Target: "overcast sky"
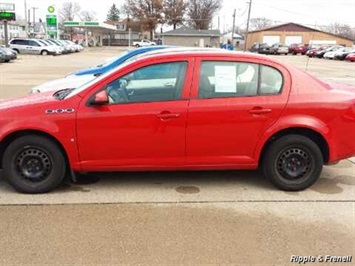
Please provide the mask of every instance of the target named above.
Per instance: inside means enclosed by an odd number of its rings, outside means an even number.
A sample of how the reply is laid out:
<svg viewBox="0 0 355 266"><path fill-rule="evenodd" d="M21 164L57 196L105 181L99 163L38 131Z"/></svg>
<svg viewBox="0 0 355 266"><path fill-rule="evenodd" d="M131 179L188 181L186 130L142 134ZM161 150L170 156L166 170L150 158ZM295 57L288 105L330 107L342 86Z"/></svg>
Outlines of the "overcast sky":
<svg viewBox="0 0 355 266"><path fill-rule="evenodd" d="M355 28L355 0L252 0L251 18L264 17L281 23L288 22L293 22L305 24L310 26L314 25L321 26L336 22L348 24ZM232 18L233 10L236 9L236 25L246 27L248 0L222 0L223 7L216 15L213 24L217 29L219 15L220 21L220 30L222 31L232 26ZM119 8L124 2L124 0L112 1L114 0L78 0L73 2L79 3L82 9L95 11L99 21L104 21L110 7L114 2ZM52 1L40 0L27 0L27 8L35 7L39 9L36 12L36 21L40 18L45 19L47 7L52 3L59 9L65 0L56 0ZM24 12L24 4L25 0L0 0L1 2L10 3L14 3L16 7L16 12L23 18L25 17ZM32 20L32 11L31 13L31 22Z"/></svg>

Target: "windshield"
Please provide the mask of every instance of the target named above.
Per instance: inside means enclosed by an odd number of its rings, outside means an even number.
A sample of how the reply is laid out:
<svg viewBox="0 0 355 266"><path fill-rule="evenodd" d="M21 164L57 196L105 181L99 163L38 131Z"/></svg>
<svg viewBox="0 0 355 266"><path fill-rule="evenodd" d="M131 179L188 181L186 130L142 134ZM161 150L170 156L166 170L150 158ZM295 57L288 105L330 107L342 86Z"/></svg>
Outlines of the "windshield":
<svg viewBox="0 0 355 266"><path fill-rule="evenodd" d="M39 42L45 46L48 46L48 44L41 40L38 40Z"/></svg>
<svg viewBox="0 0 355 266"><path fill-rule="evenodd" d="M87 88L98 82L99 82L104 79L108 76L115 72L120 70L130 64L132 61L130 62L125 62L122 64L103 74L98 77L93 79L82 85L76 88L69 94L64 98L68 98L73 96L83 91Z"/></svg>

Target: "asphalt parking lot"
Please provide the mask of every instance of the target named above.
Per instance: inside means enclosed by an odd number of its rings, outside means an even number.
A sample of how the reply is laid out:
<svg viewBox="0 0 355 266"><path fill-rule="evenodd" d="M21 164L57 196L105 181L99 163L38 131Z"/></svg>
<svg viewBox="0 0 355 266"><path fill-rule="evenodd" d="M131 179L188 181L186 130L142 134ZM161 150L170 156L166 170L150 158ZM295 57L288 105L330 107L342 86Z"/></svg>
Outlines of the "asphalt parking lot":
<svg viewBox="0 0 355 266"><path fill-rule="evenodd" d="M75 184L67 182L51 193L40 195L25 195L14 192L3 180L0 174L0 265L39 264L93 264L192 264L288 264L292 255L317 257L327 255L342 256L355 255L355 159L350 159L333 166L326 166L319 181L313 187L301 192L286 192L275 190L257 171L170 172L90 174ZM74 70L95 65L108 58L120 54L124 49L112 48L98 48L71 55L59 56L32 56L20 55L18 60L0 66L0 100L25 95L30 88L50 80L62 77ZM288 55L277 57L328 81L355 85L355 63L350 63Z"/></svg>

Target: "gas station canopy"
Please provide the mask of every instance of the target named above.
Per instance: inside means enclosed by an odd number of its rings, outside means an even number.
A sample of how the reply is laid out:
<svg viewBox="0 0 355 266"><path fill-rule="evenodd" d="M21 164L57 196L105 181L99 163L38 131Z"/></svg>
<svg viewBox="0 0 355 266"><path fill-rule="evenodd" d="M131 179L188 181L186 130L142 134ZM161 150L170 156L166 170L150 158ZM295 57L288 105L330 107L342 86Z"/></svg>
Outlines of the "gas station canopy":
<svg viewBox="0 0 355 266"><path fill-rule="evenodd" d="M88 21L66 21L63 23L64 27L70 27L85 28L96 33L102 34L106 34L109 32L116 32L117 30L115 26L107 24L102 22Z"/></svg>

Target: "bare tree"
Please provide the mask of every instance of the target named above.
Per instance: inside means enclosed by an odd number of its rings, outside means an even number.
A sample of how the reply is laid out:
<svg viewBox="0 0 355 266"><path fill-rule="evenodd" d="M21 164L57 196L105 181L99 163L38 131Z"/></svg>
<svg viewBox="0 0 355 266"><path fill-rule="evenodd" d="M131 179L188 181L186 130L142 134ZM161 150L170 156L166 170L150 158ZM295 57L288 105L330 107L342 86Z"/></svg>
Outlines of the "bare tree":
<svg viewBox="0 0 355 266"><path fill-rule="evenodd" d="M95 11L91 11L85 10L81 12L79 16L80 18L80 20L85 21L92 21L96 20L96 13Z"/></svg>
<svg viewBox="0 0 355 266"><path fill-rule="evenodd" d="M324 32L325 31L342 37L351 39L355 40L353 29L347 24L336 23L338 22L327 25L329 26L323 27Z"/></svg>
<svg viewBox="0 0 355 266"><path fill-rule="evenodd" d="M183 18L186 11L187 5L187 3L183 0L164 0L163 3L163 12L165 16L163 21L169 25L173 25L173 29L176 29L177 26L183 24Z"/></svg>
<svg viewBox="0 0 355 266"><path fill-rule="evenodd" d="M79 4L78 3L68 2L64 2L62 6L59 10L58 12L59 16L59 23L63 23L65 21L73 21L80 11L81 8ZM67 33L71 35L72 36L74 29L71 27L65 27L65 33Z"/></svg>
<svg viewBox="0 0 355 266"><path fill-rule="evenodd" d="M81 8L79 4L74 2L64 2L62 6L59 10L59 20L61 23L65 21L73 21L78 14L80 12Z"/></svg>
<svg viewBox="0 0 355 266"><path fill-rule="evenodd" d="M257 30L264 29L270 27L274 24L272 20L263 17L261 18L254 18L250 19L250 29L253 30Z"/></svg>
<svg viewBox="0 0 355 266"><path fill-rule="evenodd" d="M220 9L222 5L222 1L218 0L190 0L188 4L187 5L187 15L189 19L189 23L188 24L196 29L208 29L209 26L213 18L213 14L218 10Z"/></svg>
<svg viewBox="0 0 355 266"><path fill-rule="evenodd" d="M153 33L155 30L157 25L161 23L162 21L163 4L163 0L126 0L124 7L126 14L132 17L141 21L142 25L142 29L150 32L150 39L154 38L153 37Z"/></svg>

